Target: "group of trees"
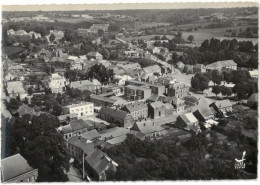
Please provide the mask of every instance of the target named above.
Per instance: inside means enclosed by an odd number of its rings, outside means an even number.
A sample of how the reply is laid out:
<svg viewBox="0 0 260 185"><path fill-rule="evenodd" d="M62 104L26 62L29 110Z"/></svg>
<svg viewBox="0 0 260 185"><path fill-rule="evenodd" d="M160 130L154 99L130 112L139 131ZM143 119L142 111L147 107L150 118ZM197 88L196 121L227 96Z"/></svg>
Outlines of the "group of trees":
<svg viewBox="0 0 260 185"><path fill-rule="evenodd" d="M212 93L216 94L216 96L221 93L222 93L222 97L225 96L231 96L232 94L232 88L228 88L230 87L215 85L217 86L213 86L212 89Z"/></svg>
<svg viewBox="0 0 260 185"><path fill-rule="evenodd" d="M69 81L74 81L92 79L96 79L103 84L105 84L114 79L114 74L113 69L109 69L105 68L102 64L96 64L91 67L90 68L87 72L74 70L69 70L64 74L65 78L71 80Z"/></svg>
<svg viewBox="0 0 260 185"><path fill-rule="evenodd" d="M210 81L207 75L202 73L197 73L193 78L192 76L191 83L191 87L196 90L200 90L203 94L203 91L207 89L209 84L209 80Z"/></svg>
<svg viewBox="0 0 260 185"><path fill-rule="evenodd" d="M123 181L130 180L134 181L139 180L191 180L199 179L197 180L205 179L233 179L240 178L237 171L233 169L233 162L227 162L229 161L233 161L236 154L237 150L225 145L218 145L216 139L211 142L207 139L206 134L202 133L197 135L193 135L189 140L180 145L176 145L176 138L164 139L151 141L147 140L143 141L136 139L129 135L125 142L122 145L116 146L106 151L109 156L119 164L115 173L107 173L107 180L114 180ZM211 157L207 159L204 158L206 154L210 155Z"/></svg>
<svg viewBox="0 0 260 185"><path fill-rule="evenodd" d="M69 157L66 152L66 145L64 140L61 134L57 132L56 128L59 126L59 121L58 123L57 117L47 114L41 114L40 116L36 116L32 117L29 115L23 115L20 119L16 119L13 124L7 124L6 143L6 155L9 156L19 153L28 161L29 165L33 167L38 169L38 175L37 182L61 182L68 181L68 177L64 172L69 169Z"/></svg>

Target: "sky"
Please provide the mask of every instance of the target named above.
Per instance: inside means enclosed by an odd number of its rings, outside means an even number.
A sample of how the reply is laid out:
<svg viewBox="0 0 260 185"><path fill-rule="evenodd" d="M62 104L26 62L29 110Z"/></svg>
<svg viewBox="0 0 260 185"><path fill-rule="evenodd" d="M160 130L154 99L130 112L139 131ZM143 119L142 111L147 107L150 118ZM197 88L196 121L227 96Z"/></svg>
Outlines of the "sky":
<svg viewBox="0 0 260 185"><path fill-rule="evenodd" d="M199 2L192 3L188 3L183 3L144 3L135 3L131 4L127 3L123 4L122 3L112 4L62 4L56 5L58 4L30 5L2 5L2 11L40 11L38 10L47 11L60 11L81 10L111 10L134 9L174 9L197 8L220 8L241 7L245 7L258 6L258 3L254 2L221 2L223 3L215 2L207 2L197 3ZM75 2L73 1L68 1L71 2ZM125 1L120 1L123 2L127 2ZM91 1L86 1L89 2Z"/></svg>

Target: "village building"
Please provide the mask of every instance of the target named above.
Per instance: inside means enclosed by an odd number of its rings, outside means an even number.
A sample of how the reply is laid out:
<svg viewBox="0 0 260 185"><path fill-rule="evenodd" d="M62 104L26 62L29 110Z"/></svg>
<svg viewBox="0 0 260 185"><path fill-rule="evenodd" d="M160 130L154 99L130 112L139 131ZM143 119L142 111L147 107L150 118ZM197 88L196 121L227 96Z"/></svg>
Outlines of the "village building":
<svg viewBox="0 0 260 185"><path fill-rule="evenodd" d="M69 139L68 138L67 145L67 149L70 156L78 160L82 161L83 157L84 156L82 155L87 156L94 150L94 143L89 143L88 144L87 139L83 138L80 136L75 136Z"/></svg>
<svg viewBox="0 0 260 185"><path fill-rule="evenodd" d="M57 73L53 73L50 78L49 81L49 86L51 89L53 93L63 93L65 87L68 83L68 82L65 77L62 76Z"/></svg>
<svg viewBox="0 0 260 185"><path fill-rule="evenodd" d="M174 108L176 113L178 114L186 112L186 107L185 100L184 100L180 98L176 98L175 96L171 97L159 96L157 100L160 101L162 101L164 103L171 103L169 104L173 105Z"/></svg>
<svg viewBox="0 0 260 185"><path fill-rule="evenodd" d="M20 118L21 117L24 115L28 114L32 116L36 115L35 114L35 112L33 108L31 108L24 104L23 104L18 108L17 112Z"/></svg>
<svg viewBox="0 0 260 185"><path fill-rule="evenodd" d="M91 94L90 97L90 101L94 103L95 106L113 106L116 101L116 100L103 96L99 95Z"/></svg>
<svg viewBox="0 0 260 185"><path fill-rule="evenodd" d="M96 60L103 60L103 57L100 53L96 52L91 52L87 54L88 61L89 60L93 59Z"/></svg>
<svg viewBox="0 0 260 185"><path fill-rule="evenodd" d="M27 94L23 86L23 83L20 81L8 81L6 84L7 88L6 89L9 97L14 98L15 98L19 95L21 99L21 100L25 98L26 96L27 98Z"/></svg>
<svg viewBox="0 0 260 185"><path fill-rule="evenodd" d="M178 128L183 128L190 131L194 131L196 133L200 132L200 129L199 122L196 118L192 113L188 113L186 114L182 114L177 117L177 122L176 120L175 126L180 127Z"/></svg>
<svg viewBox="0 0 260 185"><path fill-rule="evenodd" d="M94 113L94 103L90 102L80 102L82 103L69 105L63 107L64 114L72 114L74 113L78 115L78 118L89 116L92 116Z"/></svg>
<svg viewBox="0 0 260 185"><path fill-rule="evenodd" d="M180 83L176 83L171 85L170 86L168 90L168 96L175 96L177 98L183 98L189 95L189 87L184 83L182 82L178 82Z"/></svg>
<svg viewBox="0 0 260 185"><path fill-rule="evenodd" d="M67 124L71 121L79 119L78 118L78 114L73 113L71 114L66 114L59 116L58 117L59 123L63 124Z"/></svg>
<svg viewBox="0 0 260 185"><path fill-rule="evenodd" d="M197 64L193 66L193 72L194 74L199 73L206 73L206 66L202 64Z"/></svg>
<svg viewBox="0 0 260 185"><path fill-rule="evenodd" d="M106 154L100 150L98 149L93 150L88 156L85 157L85 166L89 176L94 179L98 181L105 181L106 179L106 171L110 170L115 171L116 171L116 167L119 165L114 161Z"/></svg>
<svg viewBox="0 0 260 185"><path fill-rule="evenodd" d="M166 117L174 114L175 111L173 106L169 103L164 103L160 101L158 101L148 104L148 111L149 117L151 117L153 119L161 118L162 117Z"/></svg>
<svg viewBox="0 0 260 185"><path fill-rule="evenodd" d="M253 71L249 71L250 76L253 78L257 78L258 80L259 75L259 71L257 70L251 70Z"/></svg>
<svg viewBox="0 0 260 185"><path fill-rule="evenodd" d="M183 71L183 70L185 66L186 65L182 62L180 60L177 64L177 68L182 71Z"/></svg>
<svg viewBox="0 0 260 185"><path fill-rule="evenodd" d="M215 113L217 113L213 110L215 109L209 108L202 108L200 109L199 109L193 112L193 114L199 121L203 121L204 122L208 120L216 118L215 117Z"/></svg>
<svg viewBox="0 0 260 185"><path fill-rule="evenodd" d="M125 105L125 106L120 109L124 111L125 111L132 115L132 116L134 119L135 120L139 120L144 119L148 117L148 106L143 102L136 102L134 103Z"/></svg>
<svg viewBox="0 0 260 185"><path fill-rule="evenodd" d="M230 103L229 99L225 99L227 100L223 100L217 101L209 105L211 107L217 112L223 112L225 114L228 112L232 112L232 106L233 106L231 102Z"/></svg>
<svg viewBox="0 0 260 185"><path fill-rule="evenodd" d="M206 66L207 71L216 70L221 71L227 69L237 70L237 64L232 60L226 60L224 61L218 61L210 64Z"/></svg>
<svg viewBox="0 0 260 185"><path fill-rule="evenodd" d="M101 135L98 133L96 129L95 129L88 131L82 134L81 133L81 138L82 138L86 139L86 143L91 143L98 139L101 139Z"/></svg>
<svg viewBox="0 0 260 185"><path fill-rule="evenodd" d="M1 181L4 182L11 182L15 183L19 182L28 182L26 183L32 182L36 182L38 175L38 169L33 168L28 164L27 160L18 153L9 157L5 158L1 160Z"/></svg>
<svg viewBox="0 0 260 185"><path fill-rule="evenodd" d="M98 117L104 120L109 122L114 123L118 126L120 127L131 128L133 126L134 120L132 116L128 113L124 111L117 109L112 108L104 106L99 110Z"/></svg>
<svg viewBox="0 0 260 185"><path fill-rule="evenodd" d="M83 80L81 81L77 81L71 82L69 86L70 86L70 88L78 89L82 91L86 90L91 91L91 92L96 90L94 85L93 85L91 81L87 80Z"/></svg>
<svg viewBox="0 0 260 185"><path fill-rule="evenodd" d="M59 127L58 130L59 132L60 130L61 134L63 134L64 139L67 140L72 137L76 136L80 136L83 132L84 133L88 131L88 124L84 121L80 119L81 120L74 120L72 121L67 125Z"/></svg>
<svg viewBox="0 0 260 185"><path fill-rule="evenodd" d="M144 135L145 135L145 138L154 138L162 136L164 132L163 133L164 129L164 128L161 127L161 126L154 122L150 120L146 121L144 121L136 122L132 128L130 129L133 130L138 131Z"/></svg>
<svg viewBox="0 0 260 185"><path fill-rule="evenodd" d="M133 101L140 100L145 100L149 98L151 96L152 92L150 88L148 87L137 86L131 85L127 85L125 88L125 97L129 100Z"/></svg>
<svg viewBox="0 0 260 185"><path fill-rule="evenodd" d="M124 87L120 86L110 83L111 84L102 87L102 94L105 93L112 92L117 96L123 96L124 94Z"/></svg>

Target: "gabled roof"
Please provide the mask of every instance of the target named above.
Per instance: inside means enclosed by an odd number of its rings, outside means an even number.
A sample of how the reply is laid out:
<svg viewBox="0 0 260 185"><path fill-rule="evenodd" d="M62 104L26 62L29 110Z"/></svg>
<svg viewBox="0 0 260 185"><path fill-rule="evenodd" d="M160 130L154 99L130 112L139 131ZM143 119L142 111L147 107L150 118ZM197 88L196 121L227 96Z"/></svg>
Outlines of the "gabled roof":
<svg viewBox="0 0 260 185"><path fill-rule="evenodd" d="M127 135L130 131L130 130L123 127L113 127L115 128L107 129L105 132L101 133L100 134L101 137L104 141L107 138L115 138L123 135Z"/></svg>
<svg viewBox="0 0 260 185"><path fill-rule="evenodd" d="M256 93L252 94L249 98L248 101L254 102L258 102L258 93Z"/></svg>
<svg viewBox="0 0 260 185"><path fill-rule="evenodd" d="M124 106L124 110L125 109L131 113L132 112L139 111L140 110L147 109L148 108L146 104L143 102L136 102L132 104L128 104Z"/></svg>
<svg viewBox="0 0 260 185"><path fill-rule="evenodd" d="M20 116L26 115L24 114L34 115L34 109L27 106L28 105L22 104L24 105L21 105L17 111L19 115Z"/></svg>
<svg viewBox="0 0 260 185"><path fill-rule="evenodd" d="M215 104L217 108L229 107L232 106L231 101L230 103L229 99L225 99L227 100L222 100L214 102L213 104Z"/></svg>
<svg viewBox="0 0 260 185"><path fill-rule="evenodd" d="M96 139L101 137L99 133L98 133L96 129L90 131L88 131L82 134L81 133L81 137L85 139L90 140Z"/></svg>
<svg viewBox="0 0 260 185"><path fill-rule="evenodd" d="M93 56L97 57L98 56L102 56L100 53L96 52L91 52L86 55L88 56Z"/></svg>
<svg viewBox="0 0 260 185"><path fill-rule="evenodd" d="M161 70L160 66L156 65L152 65L154 66L150 66L143 68L143 71L146 73L153 73L157 72L160 73L161 71Z"/></svg>
<svg viewBox="0 0 260 185"><path fill-rule="evenodd" d="M148 133L158 132L162 130L164 130L161 126L156 123L152 122L154 121L149 120L147 121L136 122L133 128L133 129L137 127L138 131L139 131L144 134L150 134Z"/></svg>
<svg viewBox="0 0 260 185"><path fill-rule="evenodd" d="M164 105L165 104L160 101L157 101L150 104L150 106L154 108L154 109L163 107Z"/></svg>
<svg viewBox="0 0 260 185"><path fill-rule="evenodd" d="M1 168L2 173L1 178L2 176L1 180L4 182L12 179L13 178L14 178L27 173L31 171L35 170L35 169L31 167L28 163L25 158L23 158L20 154L16 154L16 155L11 156L1 160Z"/></svg>
<svg viewBox="0 0 260 185"><path fill-rule="evenodd" d="M91 93L90 98L91 98L102 101L107 102L113 104L117 101L118 100L116 100L109 98L98 95L92 94Z"/></svg>
<svg viewBox="0 0 260 185"><path fill-rule="evenodd" d="M124 135L114 138L111 139L106 141L108 143L112 145L120 144L121 143L125 141L127 137L127 135Z"/></svg>
<svg viewBox="0 0 260 185"><path fill-rule="evenodd" d="M220 69L224 67L234 66L238 66L237 65L233 60L226 60L224 61L218 61L213 63L206 66L208 69Z"/></svg>
<svg viewBox="0 0 260 185"><path fill-rule="evenodd" d="M77 136L70 138L68 141L68 143L82 149L85 154L89 155L94 149L94 143L87 143L87 140L86 139L81 137L82 136Z"/></svg>
<svg viewBox="0 0 260 185"><path fill-rule="evenodd" d="M98 149L96 149L90 153L87 157L85 157L86 162L92 167L95 172L99 174L105 171L110 164L112 163L112 159L107 155Z"/></svg>
<svg viewBox="0 0 260 185"><path fill-rule="evenodd" d="M188 124L194 123L198 122L197 118L191 113L186 113L188 114L184 114L180 115L180 116L185 123Z"/></svg>
<svg viewBox="0 0 260 185"><path fill-rule="evenodd" d="M124 120L126 116L128 113L124 111L117 109L115 109L108 107L103 106L100 110L99 113L101 114L105 114L110 116L116 118L123 120Z"/></svg>
<svg viewBox="0 0 260 185"><path fill-rule="evenodd" d="M212 109L208 108L204 107L206 108L201 108L195 111L195 112L199 112L202 116L204 118L206 118L210 116L214 115L214 113Z"/></svg>
<svg viewBox="0 0 260 185"><path fill-rule="evenodd" d="M89 127L88 126L88 124L81 119L79 120L74 120L70 122L71 128L75 131Z"/></svg>
<svg viewBox="0 0 260 185"><path fill-rule="evenodd" d="M173 89L181 89L187 87L187 85L185 83L181 82L177 83L175 83L169 86Z"/></svg>
<svg viewBox="0 0 260 185"><path fill-rule="evenodd" d="M23 83L20 81L8 81L7 84L7 90L10 95L12 92L17 93L26 93L25 89L24 91Z"/></svg>

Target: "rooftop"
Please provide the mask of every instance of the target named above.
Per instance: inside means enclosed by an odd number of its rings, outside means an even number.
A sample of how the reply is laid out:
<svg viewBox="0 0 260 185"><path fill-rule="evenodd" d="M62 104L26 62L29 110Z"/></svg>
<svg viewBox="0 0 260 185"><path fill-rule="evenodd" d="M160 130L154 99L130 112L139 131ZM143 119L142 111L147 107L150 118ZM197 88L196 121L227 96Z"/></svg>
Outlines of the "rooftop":
<svg viewBox="0 0 260 185"><path fill-rule="evenodd" d="M91 102L82 102L78 104L73 104L65 106L63 107L72 108L86 105L94 104Z"/></svg>
<svg viewBox="0 0 260 185"><path fill-rule="evenodd" d="M213 63L206 66L208 69L216 69L226 67L233 66L237 66L237 64L232 60L226 60L224 61L218 61Z"/></svg>
<svg viewBox="0 0 260 185"><path fill-rule="evenodd" d="M2 176L1 180L4 182L12 179L19 176L34 170L28 163L25 158L20 155L21 154L17 154L3 159L1 161L1 166Z"/></svg>

